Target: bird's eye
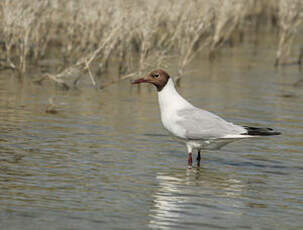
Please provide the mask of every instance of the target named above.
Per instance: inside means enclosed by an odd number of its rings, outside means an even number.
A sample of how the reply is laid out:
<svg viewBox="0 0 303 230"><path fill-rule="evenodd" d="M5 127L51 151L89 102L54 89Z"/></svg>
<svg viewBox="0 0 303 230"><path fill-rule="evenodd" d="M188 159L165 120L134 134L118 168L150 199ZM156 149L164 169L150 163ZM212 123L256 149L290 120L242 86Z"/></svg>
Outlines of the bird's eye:
<svg viewBox="0 0 303 230"><path fill-rule="evenodd" d="M155 77L153 78L157 78L161 75L159 73L155 73L151 76Z"/></svg>

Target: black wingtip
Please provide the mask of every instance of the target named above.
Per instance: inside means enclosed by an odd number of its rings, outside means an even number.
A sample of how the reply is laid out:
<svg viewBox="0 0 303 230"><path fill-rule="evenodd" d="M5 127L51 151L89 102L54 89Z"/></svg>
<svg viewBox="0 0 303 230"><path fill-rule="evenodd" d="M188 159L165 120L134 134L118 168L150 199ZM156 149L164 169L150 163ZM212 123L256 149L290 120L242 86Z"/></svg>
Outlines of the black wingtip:
<svg viewBox="0 0 303 230"><path fill-rule="evenodd" d="M245 133L243 133L243 135L260 136L266 136L279 135L282 133L277 131L276 131L271 128L260 128L256 127L242 126L248 131Z"/></svg>

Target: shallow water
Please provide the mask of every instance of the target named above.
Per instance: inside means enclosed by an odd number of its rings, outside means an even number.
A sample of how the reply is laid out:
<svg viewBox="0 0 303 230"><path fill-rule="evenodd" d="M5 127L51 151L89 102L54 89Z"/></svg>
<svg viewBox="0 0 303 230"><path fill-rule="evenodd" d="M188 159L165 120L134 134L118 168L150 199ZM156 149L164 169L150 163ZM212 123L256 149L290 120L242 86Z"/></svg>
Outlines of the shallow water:
<svg viewBox="0 0 303 230"><path fill-rule="evenodd" d="M193 70L184 77L179 91L195 105L214 112L231 121L242 124L273 127L282 132L282 136L247 140L233 143L218 151L204 151L202 159L201 168L186 169L187 157L184 147L174 142L161 127L155 89L144 85L139 89L124 81L101 91L88 88L66 92L62 92L29 84L19 84L10 76L2 74L0 81L0 229L169 229L303 229L303 195L303 105L303 86L294 85L302 74L296 65L277 69L273 68L274 45L268 44L255 52L255 47L249 43L237 48L226 48L212 65L202 56L192 64ZM59 112L55 114L44 113L49 97L54 96ZM172 67L169 72L173 75L177 71Z"/></svg>

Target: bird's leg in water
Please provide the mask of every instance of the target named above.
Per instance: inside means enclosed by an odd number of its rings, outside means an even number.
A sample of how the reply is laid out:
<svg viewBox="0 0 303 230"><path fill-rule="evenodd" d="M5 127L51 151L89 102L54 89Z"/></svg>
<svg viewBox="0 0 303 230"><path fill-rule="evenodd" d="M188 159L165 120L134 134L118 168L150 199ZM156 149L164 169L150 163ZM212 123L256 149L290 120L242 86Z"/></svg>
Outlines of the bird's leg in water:
<svg viewBox="0 0 303 230"><path fill-rule="evenodd" d="M198 168L200 165L201 155L200 154L200 150L198 150L197 163Z"/></svg>
<svg viewBox="0 0 303 230"><path fill-rule="evenodd" d="M187 144L186 147L187 147L188 159L188 168L191 169L192 167L192 151L193 149L191 145L189 144Z"/></svg>
<svg viewBox="0 0 303 230"><path fill-rule="evenodd" d="M192 154L193 153L189 152L188 161L188 168L191 169L192 167Z"/></svg>

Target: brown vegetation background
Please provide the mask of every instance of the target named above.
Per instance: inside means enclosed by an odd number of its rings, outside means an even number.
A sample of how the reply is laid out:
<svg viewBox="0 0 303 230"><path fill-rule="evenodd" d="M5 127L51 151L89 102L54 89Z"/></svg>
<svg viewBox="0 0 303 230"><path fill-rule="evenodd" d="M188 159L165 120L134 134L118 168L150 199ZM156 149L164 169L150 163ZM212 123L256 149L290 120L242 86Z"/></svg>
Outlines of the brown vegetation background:
<svg viewBox="0 0 303 230"><path fill-rule="evenodd" d="M108 70L112 70L119 74L119 79L108 81L104 86L132 76L149 68L164 67L173 60L178 62L179 80L190 63L198 53L206 52L210 60L215 60L216 54L223 45L234 46L241 43L245 37L260 33L260 31L269 30L277 37L276 55L273 59L273 64L278 65L287 63L294 39L302 38L303 6L303 0L189 0L169 1L126 0L1 0L0 5L0 70L12 71L21 79L38 74L41 78L37 82L41 83L45 80L49 79L66 88L71 86L70 82L75 85L81 77L88 76L94 86L96 78L106 78ZM302 48L301 56L296 60L300 64L303 52Z"/></svg>

